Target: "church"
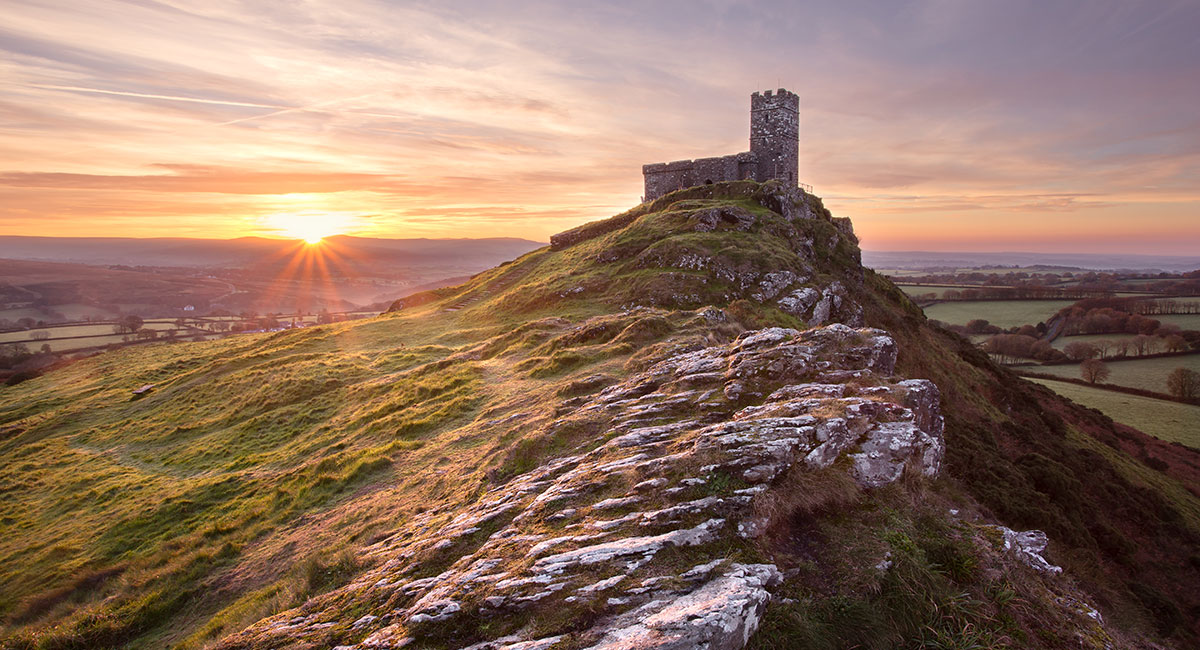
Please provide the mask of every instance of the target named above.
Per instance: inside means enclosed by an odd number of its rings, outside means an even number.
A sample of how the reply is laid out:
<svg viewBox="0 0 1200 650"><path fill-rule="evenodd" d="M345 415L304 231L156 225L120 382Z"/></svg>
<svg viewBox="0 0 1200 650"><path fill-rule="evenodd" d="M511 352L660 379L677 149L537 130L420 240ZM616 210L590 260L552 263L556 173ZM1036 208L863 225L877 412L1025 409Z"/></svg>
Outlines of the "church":
<svg viewBox="0 0 1200 650"><path fill-rule="evenodd" d="M799 141L799 96L784 89L753 93L751 97L750 128L750 151L716 157L644 165L645 200L652 200L678 189L723 181L751 179L761 182L776 179L794 185L798 185Z"/></svg>

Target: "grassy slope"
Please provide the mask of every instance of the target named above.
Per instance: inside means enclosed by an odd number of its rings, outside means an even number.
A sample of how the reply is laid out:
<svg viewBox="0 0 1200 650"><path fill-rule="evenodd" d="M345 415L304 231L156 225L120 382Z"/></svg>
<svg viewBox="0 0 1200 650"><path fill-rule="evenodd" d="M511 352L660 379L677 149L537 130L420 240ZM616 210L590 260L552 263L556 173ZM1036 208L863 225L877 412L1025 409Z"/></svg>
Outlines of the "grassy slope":
<svg viewBox="0 0 1200 650"><path fill-rule="evenodd" d="M1151 624L1163 631L1187 627L1199 632L1200 600L1189 586L1200 579L1200 563L1195 559L1200 545L1200 459L1194 451L1161 442L1076 406L994 364L965 340L943 330L918 326L919 319L910 317L917 308L895 309L900 292L875 275L872 295L884 298L868 319L892 332L900 344L899 373L933 379L942 390L947 426L947 465L950 474L992 514L1012 527L1045 529L1057 545L1055 557L1093 593L1103 608L1125 624ZM1139 457L1148 454L1169 464L1166 473L1150 470Z"/></svg>
<svg viewBox="0 0 1200 650"><path fill-rule="evenodd" d="M1200 406L1186 404L1122 393L1070 383L1038 379L1030 379L1081 405L1098 410L1117 421L1169 442L1177 442L1200 450Z"/></svg>
<svg viewBox="0 0 1200 650"><path fill-rule="evenodd" d="M824 218L788 225L759 204L756 184L733 183L682 192L637 209L646 215L627 228L558 252L541 249L456 287L430 292L400 311L372 320L204 343L149 346L102 355L0 393L0 579L6 586L0 604L10 642L47 647L196 647L349 579L361 566L354 552L421 511L470 502L497 479L564 451L577 441L525 437L553 417L554 397L589 388L587 376L620 376L663 349L657 340L711 337L685 309L722 304L746 326L803 325L777 309L740 300L741 290L712 268L664 270L662 261L700 252L732 270L805 270L789 242L810 238L820 266L814 284L839 279L856 285L856 249ZM900 374L934 379L944 391L950 480L934 485L929 503L969 503L1013 526L1045 528L1055 541L1054 553L1121 625L1183 635L1197 620L1195 597L1176 585L1200 577L1186 559L1200 548L1200 499L1182 486L1197 478L1181 469L1196 456L1154 448L998 368L954 334L926 327L919 310L887 281L869 272L854 296L866 303L868 323L891 330L901 345ZM831 595L801 581L800 589L816 603L805 619L829 638L849 638L852 620L841 618L829 599L865 603L905 619L896 591ZM753 232L689 230L689 210L732 203L760 217ZM926 541L946 525L894 504L895 529ZM657 317L615 316L572 330L566 325L637 304L661 307ZM1133 439L1173 464L1166 474L1148 469L1126 451ZM766 622L786 638L808 638L777 608ZM934 584L944 570L921 543L914 560ZM810 521L835 535L846 522L815 509ZM935 606L958 592L939 582L923 592ZM132 402L128 390L146 382L160 385L151 396ZM1030 646L1053 647L1053 640L1028 639Z"/></svg>
<svg viewBox="0 0 1200 650"><path fill-rule="evenodd" d="M0 607L13 623L59 620L85 637L115 641L168 631L157 627L203 591L208 594L189 615L202 618L225 598L278 572L260 554L272 550L266 542L291 526L308 532L288 543L301 561L320 542L345 545L323 529L334 522L305 522L303 517L325 512L344 495L383 478L410 478L392 464L411 455L425 461L406 468L434 466L439 444L423 450L425 434L435 427L449 429L487 396L486 369L464 363L421 372L392 387L406 369L449 354L444 346L400 349L395 324L384 321L198 344L160 345L96 357L3 393L0 415L6 423L0 484L5 495L0 518L0 578L6 585ZM350 527L349 542L388 522L405 505L402 500ZM131 401L129 390L144 382L160 386L143 400ZM113 595L91 618L79 605Z"/></svg>

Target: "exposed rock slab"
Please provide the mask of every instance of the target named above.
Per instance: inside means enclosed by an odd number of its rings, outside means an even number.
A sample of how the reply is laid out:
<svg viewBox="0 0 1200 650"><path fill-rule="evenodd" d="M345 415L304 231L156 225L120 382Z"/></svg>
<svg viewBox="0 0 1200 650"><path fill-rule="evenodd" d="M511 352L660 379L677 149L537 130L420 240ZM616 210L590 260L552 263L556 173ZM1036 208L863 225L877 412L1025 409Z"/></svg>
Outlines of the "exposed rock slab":
<svg viewBox="0 0 1200 650"><path fill-rule="evenodd" d="M768 564L725 565L723 545L761 534L772 522L755 513L755 500L787 472L827 467L845 456L854 479L866 490L893 482L910 469L932 476L938 472L944 450L938 388L926 380L893 380L897 345L886 332L835 324L806 331L772 328L748 332L728 344L682 350L562 411L610 423L602 443L550 461L491 490L473 505L445 515L426 514L366 552L387 560L349 585L307 603L303 617L292 611L267 620L230 639L250 646L277 647L321 642L333 635L344 648L420 647L432 639L439 646L485 649L532 650L554 646L564 631L533 639L510 632L493 639L470 627L472 621L503 619L533 608L602 612L603 616L586 631L572 630L572 639L599 648L741 648L756 628L780 572ZM770 294L794 278L779 275L762 289ZM690 569L677 569L679 556L694 560ZM1034 549L1037 540L1020 539L1021 548Z"/></svg>
<svg viewBox="0 0 1200 650"><path fill-rule="evenodd" d="M742 565L735 564L723 575L682 596L669 600L655 600L608 623L609 629L597 644L589 646L589 650L686 650L690 649L735 650L743 647L757 629L770 595L768 588L777 585L782 576L773 564Z"/></svg>

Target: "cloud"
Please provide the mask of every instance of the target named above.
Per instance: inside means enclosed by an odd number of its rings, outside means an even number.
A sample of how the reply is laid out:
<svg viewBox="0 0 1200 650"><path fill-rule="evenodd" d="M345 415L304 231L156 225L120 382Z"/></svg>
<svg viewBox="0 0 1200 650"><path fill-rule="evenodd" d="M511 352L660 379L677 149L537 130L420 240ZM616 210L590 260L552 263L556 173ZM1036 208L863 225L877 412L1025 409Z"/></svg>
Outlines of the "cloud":
<svg viewBox="0 0 1200 650"><path fill-rule="evenodd" d="M893 219L914 219L921 232L962 242L982 235L962 214L989 214L994 222L1022 223L1030 240L1044 235L1045 214L1076 230L1091 228L1097 216L1140 210L1180 229L1137 244L1146 250L1195 240L1199 227L1177 219L1179 212L1200 208L1200 85L1200 9L1194 3L1102 0L1071 7L1022 0L963 3L940 0L847 4L826 0L799 6L785 0L578 4L545 1L403 4L379 0L249 3L234 0L148 0L118 4L88 0L62 4L15 0L0 6L0 121L0 233L36 234L66 225L149 235L180 228L232 235L254 234L269 214L302 208L379 216L360 220L361 234L455 236L482 232L544 239L555 230L618 212L639 199L641 163L745 150L748 93L783 85L799 91L803 100L802 173L835 212L852 216L865 239L894 236Z"/></svg>
<svg viewBox="0 0 1200 650"><path fill-rule="evenodd" d="M415 189L413 184L384 176L333 172L259 172L218 168L208 168L186 165L170 165L177 173L146 175L101 175L91 174L14 172L0 173L0 186L68 190L102 190L122 192L134 191L172 193L209 193L262 195L303 193L323 193L362 190L404 192Z"/></svg>

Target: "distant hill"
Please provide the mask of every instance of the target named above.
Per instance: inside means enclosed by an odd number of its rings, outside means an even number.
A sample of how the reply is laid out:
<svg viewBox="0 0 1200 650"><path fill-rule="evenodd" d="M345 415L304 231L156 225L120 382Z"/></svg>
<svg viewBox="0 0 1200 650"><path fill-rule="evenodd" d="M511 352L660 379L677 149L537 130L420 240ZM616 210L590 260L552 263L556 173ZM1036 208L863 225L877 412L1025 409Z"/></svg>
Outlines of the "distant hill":
<svg viewBox="0 0 1200 650"><path fill-rule="evenodd" d="M0 321L27 316L54 323L54 306L81 303L131 311L147 316L174 316L185 305L195 305L202 313L210 309L287 313L325 308L338 311L376 303L386 305L399 296L456 282L541 246L537 242L514 238L468 239L389 239L334 236L313 247L299 241L247 237L230 240L169 238L144 239L110 238L0 237L0 303L23 305L31 300L46 313L30 314L0 310Z"/></svg>
<svg viewBox="0 0 1200 650"><path fill-rule="evenodd" d="M248 237L233 239L48 237L0 236L0 258L87 264L145 266L246 268L285 260L305 245L297 240ZM461 239L398 239L368 238L339 235L326 238L323 245L355 268L368 267L382 263L391 267L414 266L456 266L468 260L479 269L486 268L534 249L543 244L516 238Z"/></svg>
<svg viewBox="0 0 1200 650"><path fill-rule="evenodd" d="M1125 254L1034 253L1022 252L951 252L929 251L879 251L863 250L863 264L869 267L879 269L924 269L941 267L966 268L986 266L1051 267L1104 271L1154 271L1181 272L1200 269L1200 255L1188 256L1168 256Z"/></svg>

